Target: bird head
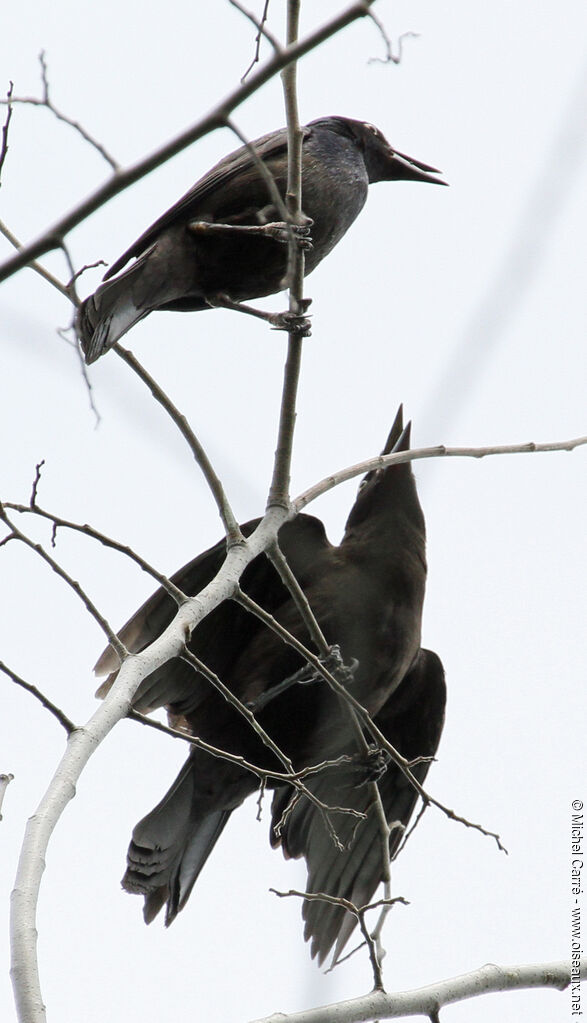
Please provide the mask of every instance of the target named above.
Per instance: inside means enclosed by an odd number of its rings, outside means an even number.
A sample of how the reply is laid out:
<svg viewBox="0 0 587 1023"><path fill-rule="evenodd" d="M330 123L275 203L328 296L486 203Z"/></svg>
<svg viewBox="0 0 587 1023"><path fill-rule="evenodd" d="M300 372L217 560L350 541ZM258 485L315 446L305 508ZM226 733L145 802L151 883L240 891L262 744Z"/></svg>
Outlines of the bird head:
<svg viewBox="0 0 587 1023"><path fill-rule="evenodd" d="M393 149L379 129L370 123L342 117L334 117L326 119L333 124L333 128L351 137L357 146L362 152L370 183L387 180L407 180L425 182L443 185L448 184L437 177L441 172L431 166L403 154Z"/></svg>
<svg viewBox="0 0 587 1023"><path fill-rule="evenodd" d="M344 536L364 531L369 520L378 529L382 528L381 522L382 518L394 532L400 520L406 523L424 539L425 531L424 517L418 497L410 461L372 470L366 474L360 484L356 499L347 521ZM381 454L385 455L410 450L410 441L411 423L403 427L403 407L400 406Z"/></svg>

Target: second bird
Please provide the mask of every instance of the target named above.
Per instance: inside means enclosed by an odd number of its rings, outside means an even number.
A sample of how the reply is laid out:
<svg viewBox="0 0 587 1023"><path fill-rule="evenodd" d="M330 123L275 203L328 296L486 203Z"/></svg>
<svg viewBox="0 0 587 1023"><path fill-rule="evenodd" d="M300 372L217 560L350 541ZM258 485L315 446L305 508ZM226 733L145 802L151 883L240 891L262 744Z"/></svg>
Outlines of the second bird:
<svg viewBox="0 0 587 1023"><path fill-rule="evenodd" d="M277 293L285 288L289 233L271 193L269 185L249 147L242 147L223 159L165 213L111 266L98 290L81 304L77 321L78 333L87 363L95 361L139 321L155 310L196 311L216 306L229 306ZM297 235L306 249L305 274L309 274L340 240L363 208L370 183L386 180L408 180L443 184L434 168L395 151L374 125L333 115L313 121L302 129L302 206L308 222L310 239L302 226ZM283 129L266 135L252 143L258 158L262 160L283 198L287 179L287 130ZM264 316L275 326L292 327L287 315ZM126 271L123 267L135 256L135 260Z"/></svg>

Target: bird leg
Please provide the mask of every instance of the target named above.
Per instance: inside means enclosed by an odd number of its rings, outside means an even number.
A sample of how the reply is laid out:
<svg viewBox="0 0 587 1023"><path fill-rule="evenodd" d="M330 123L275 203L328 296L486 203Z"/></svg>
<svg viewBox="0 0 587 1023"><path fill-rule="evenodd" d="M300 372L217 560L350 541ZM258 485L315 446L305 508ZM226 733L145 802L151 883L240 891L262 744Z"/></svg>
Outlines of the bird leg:
<svg viewBox="0 0 587 1023"><path fill-rule="evenodd" d="M312 300L304 299L300 301L301 314L291 312L269 313L246 304L234 301L227 294L219 294L212 296L206 296L205 301L212 308L224 308L252 315L269 323L273 329L286 331L301 337L308 337L311 333L311 322L304 314L307 310Z"/></svg>
<svg viewBox="0 0 587 1023"><path fill-rule="evenodd" d="M188 224L188 228L192 233L200 235L221 234L239 234L258 235L269 238L287 245L292 237L299 248L306 251L312 249L313 245L310 235L310 228L313 221L307 217L307 222L301 225L279 221L270 222L257 225L248 225L221 223L216 223L205 221L193 221Z"/></svg>
<svg viewBox="0 0 587 1023"><path fill-rule="evenodd" d="M247 707L255 714L295 684L306 685L314 683L322 678L318 669L308 662L296 672L260 695L254 700L247 703ZM354 658L348 667L342 660L339 647L335 645L330 650L326 657L320 658L320 662L326 670L331 671L339 677L340 672L345 677L338 679L345 684L351 682L359 662Z"/></svg>

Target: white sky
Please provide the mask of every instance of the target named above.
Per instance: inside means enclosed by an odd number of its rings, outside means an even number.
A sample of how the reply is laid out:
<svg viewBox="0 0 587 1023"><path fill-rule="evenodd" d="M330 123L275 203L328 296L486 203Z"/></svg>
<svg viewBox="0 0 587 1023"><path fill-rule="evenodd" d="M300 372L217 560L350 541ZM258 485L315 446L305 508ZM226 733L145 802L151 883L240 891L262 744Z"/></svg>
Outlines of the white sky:
<svg viewBox="0 0 587 1023"><path fill-rule="evenodd" d="M483 444L564 439L585 434L586 18L584 3L383 2L375 7L393 37L412 29L400 68L366 63L383 48L374 26L365 20L305 59L298 70L301 119L336 113L371 120L402 151L444 169L450 190L405 183L374 185L361 220L306 284L314 312L313 338L305 345L292 485L294 495L335 469L378 452L400 400L414 422L414 444ZM386 924L388 988L410 988L481 966L566 958L570 942L570 802L587 796L585 745L585 451L416 465L429 534L429 581L422 641L443 657L449 690L447 725L428 787L442 801L501 835L510 855L431 809L394 869L394 892L410 899ZM130 829L166 790L185 754L167 739L123 722L94 756L50 845L39 913L41 979L49 1020L234 1023L366 992L372 981L363 953L327 977L318 972L301 940L300 906L267 891L304 886L305 871L268 849L268 813L259 827L252 802L235 815L172 929L143 926L139 901L119 891ZM75 356L54 332L70 318L66 301L28 270L0 290L0 498L26 501L37 461L46 459L39 499L48 508L117 536L169 573L222 535L215 509L182 440L120 360L109 354L90 371L102 422L96 431ZM16 95L39 95L38 52L46 49L54 101L101 140L126 166L180 131L235 87L253 52L253 27L227 3L150 6L123 0L95 5L25 0L0 12L0 89L13 79ZM286 338L247 318L219 312L204 316L153 314L125 339L186 414L208 448L241 521L262 512L270 472ZM0 550L0 658L51 696L78 723L95 709L92 665L103 646L102 635L76 599L30 553L13 543ZM44 111L21 107L14 112L0 195L1 216L22 240L31 239L105 179L108 167L75 134ZM0 772L13 772L0 829L2 905L7 912L22 833L62 753L64 733L38 704L0 677ZM236 142L219 131L101 210L70 238L75 264L112 259ZM113 555L61 533L56 552L114 625L124 622L153 588L149 580ZM530 992L496 996L444 1010L445 1023L570 1020L568 994ZM250 138L285 122L277 80L242 106L236 121ZM336 541L356 490L353 482L313 505ZM303 4L306 31L335 13L342 3ZM7 969L0 973L0 1019L14 1018ZM280 33L285 3L272 0L271 28ZM52 255L45 264L64 277L62 257ZM83 279L84 295L99 282L96 270ZM49 535L27 521L28 530L47 541ZM0 959L9 960L3 926Z"/></svg>

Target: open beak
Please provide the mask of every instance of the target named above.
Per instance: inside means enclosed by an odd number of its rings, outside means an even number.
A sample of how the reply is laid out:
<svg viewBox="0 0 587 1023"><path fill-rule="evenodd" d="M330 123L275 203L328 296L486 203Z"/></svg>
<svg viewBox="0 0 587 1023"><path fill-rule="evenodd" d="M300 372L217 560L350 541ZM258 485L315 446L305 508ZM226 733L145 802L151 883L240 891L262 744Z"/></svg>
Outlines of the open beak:
<svg viewBox="0 0 587 1023"><path fill-rule="evenodd" d="M390 148L390 163L391 177L396 180L408 180L433 183L440 185L449 185L446 181L440 180L435 176L443 173L435 168Z"/></svg>

